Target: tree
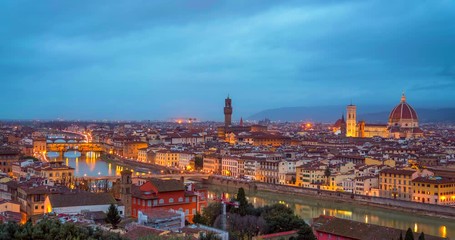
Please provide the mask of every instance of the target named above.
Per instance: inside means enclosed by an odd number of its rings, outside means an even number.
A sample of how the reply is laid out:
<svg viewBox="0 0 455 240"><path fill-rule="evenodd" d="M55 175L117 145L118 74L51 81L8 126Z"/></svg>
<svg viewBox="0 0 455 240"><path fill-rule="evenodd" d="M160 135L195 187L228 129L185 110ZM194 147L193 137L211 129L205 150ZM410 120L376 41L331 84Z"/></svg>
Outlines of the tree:
<svg viewBox="0 0 455 240"><path fill-rule="evenodd" d="M123 239L120 235L106 232L88 227L79 226L72 223L62 223L58 220L42 219L34 225L30 222L20 225L12 222L0 224L0 239L21 239L19 240L38 239L50 240L59 239L79 239L96 240L94 239L103 240L117 240Z"/></svg>
<svg viewBox="0 0 455 240"><path fill-rule="evenodd" d="M299 235L295 238L298 240L317 240L317 239L314 234L312 229L309 225L305 224L305 225L301 227L297 233Z"/></svg>
<svg viewBox="0 0 455 240"><path fill-rule="evenodd" d="M193 217L193 223L197 224L201 224L206 225L207 223L207 219L198 212L196 212L196 213Z"/></svg>
<svg viewBox="0 0 455 240"><path fill-rule="evenodd" d="M202 215L206 220L206 225L210 226L214 226L213 225L216 219L221 213L222 208L221 203L217 202L213 203L211 203L206 207L205 207L203 212Z"/></svg>
<svg viewBox="0 0 455 240"><path fill-rule="evenodd" d="M227 230L229 231L231 239L252 239L253 236L257 236L258 234L267 233L267 224L264 219L260 216L247 215L243 216L236 213L228 213L227 218ZM215 221L214 227L221 228L221 220L222 216L220 214Z"/></svg>
<svg viewBox="0 0 455 240"><path fill-rule="evenodd" d="M265 206L262 211L262 215L268 226L268 233L274 233L293 230L295 229L299 229L303 226L307 225L304 220L300 218L294 214L293 210L281 204L275 204L271 206Z"/></svg>
<svg viewBox="0 0 455 240"><path fill-rule="evenodd" d="M407 228L409 229L407 230L405 236L405 240L414 240L414 236L411 228Z"/></svg>
<svg viewBox="0 0 455 240"><path fill-rule="evenodd" d="M418 240L425 240L425 237L423 232L421 232L421 234L419 236Z"/></svg>
<svg viewBox="0 0 455 240"><path fill-rule="evenodd" d="M331 175L331 171L329 165L327 165L325 171L324 170L324 175L326 178L326 185L329 185L329 178Z"/></svg>
<svg viewBox="0 0 455 240"><path fill-rule="evenodd" d="M238 203L238 208L231 208L229 212L241 214L239 215L244 216L248 214L248 210L250 207L250 203L249 205L247 198L246 200L246 196L244 188L239 188L238 191L237 195L235 199ZM251 206L252 208L252 205Z"/></svg>
<svg viewBox="0 0 455 240"><path fill-rule="evenodd" d="M118 224L121 222L121 217L119 214L117 207L113 204L112 203L109 207L107 214L106 221L107 222L111 224L113 229L117 229Z"/></svg>
<svg viewBox="0 0 455 240"><path fill-rule="evenodd" d="M203 167L203 158L199 156L196 156L195 159L195 169L198 170L202 169Z"/></svg>

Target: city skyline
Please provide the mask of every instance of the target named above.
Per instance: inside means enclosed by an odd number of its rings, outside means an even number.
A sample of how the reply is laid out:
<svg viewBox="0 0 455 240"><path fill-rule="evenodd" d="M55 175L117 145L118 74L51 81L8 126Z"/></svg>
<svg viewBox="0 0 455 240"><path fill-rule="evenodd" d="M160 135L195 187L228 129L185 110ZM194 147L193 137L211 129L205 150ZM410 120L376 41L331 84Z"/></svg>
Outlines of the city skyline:
<svg viewBox="0 0 455 240"><path fill-rule="evenodd" d="M233 122L264 110L274 108L304 106L344 106L352 101L365 112L384 111L397 103L402 91L406 92L410 103L417 108L437 108L454 106L455 70L455 56L451 40L455 37L454 5L449 1L427 2L407 1L387 6L380 1L333 1L322 3L315 1L245 2L237 1L201 1L183 3L154 1L138 3L112 2L108 4L87 2L83 3L57 2L34 3L2 2L1 7L8 13L1 16L5 26L1 31L4 37L0 39L0 71L3 93L0 98L0 119L53 119L164 120L176 117L194 117L206 120L221 120L223 100L229 93L233 99ZM367 109L374 105L378 110Z"/></svg>

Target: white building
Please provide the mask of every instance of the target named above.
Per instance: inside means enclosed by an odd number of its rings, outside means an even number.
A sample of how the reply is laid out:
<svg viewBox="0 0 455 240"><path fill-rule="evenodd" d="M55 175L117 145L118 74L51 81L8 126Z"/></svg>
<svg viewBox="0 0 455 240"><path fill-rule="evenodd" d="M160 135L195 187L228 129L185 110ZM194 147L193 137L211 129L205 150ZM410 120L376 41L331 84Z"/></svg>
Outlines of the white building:
<svg viewBox="0 0 455 240"><path fill-rule="evenodd" d="M100 193L80 192L75 193L59 194L54 194L47 196L44 202L45 213L68 214L76 214L84 212L93 212L98 211L107 212L111 204L113 204L117 206L120 216L124 217L124 206L118 204L114 197L109 193Z"/></svg>

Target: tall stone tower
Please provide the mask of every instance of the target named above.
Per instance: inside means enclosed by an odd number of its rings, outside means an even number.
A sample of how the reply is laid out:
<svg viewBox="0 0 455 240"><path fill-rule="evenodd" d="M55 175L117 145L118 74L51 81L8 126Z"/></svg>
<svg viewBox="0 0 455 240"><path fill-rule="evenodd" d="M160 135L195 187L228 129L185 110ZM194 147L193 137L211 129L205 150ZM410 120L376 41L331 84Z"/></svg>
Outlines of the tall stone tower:
<svg viewBox="0 0 455 240"><path fill-rule="evenodd" d="M131 191L132 185L132 174L131 170L125 170L121 172L120 191L120 198L124 206L125 211L124 214L125 217L131 217L132 207L132 195Z"/></svg>
<svg viewBox="0 0 455 240"><path fill-rule="evenodd" d="M357 131L356 112L356 106L351 104L347 106L347 111L346 130L346 136L349 137L357 137Z"/></svg>
<svg viewBox="0 0 455 240"><path fill-rule="evenodd" d="M233 111L232 105L232 101L228 96L225 100L224 114L225 116L225 126L226 130L229 126L231 126L232 113Z"/></svg>

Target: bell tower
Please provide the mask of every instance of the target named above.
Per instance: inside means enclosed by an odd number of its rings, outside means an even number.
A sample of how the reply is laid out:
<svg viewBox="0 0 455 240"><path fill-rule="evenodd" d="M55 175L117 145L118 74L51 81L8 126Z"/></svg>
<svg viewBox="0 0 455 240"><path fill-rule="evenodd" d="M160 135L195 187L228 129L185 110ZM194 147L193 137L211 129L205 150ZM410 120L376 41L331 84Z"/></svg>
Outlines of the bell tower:
<svg viewBox="0 0 455 240"><path fill-rule="evenodd" d="M120 198L124 206L125 211L124 214L125 217L131 217L132 207L132 194L131 190L132 186L132 174L131 170L125 170L121 172L120 193Z"/></svg>
<svg viewBox="0 0 455 240"><path fill-rule="evenodd" d="M347 114L346 127L346 136L349 137L357 137L357 131L356 112L356 106L351 104L347 106Z"/></svg>
<svg viewBox="0 0 455 240"><path fill-rule="evenodd" d="M225 116L225 129L226 129L231 126L232 123L231 122L233 109L232 106L232 101L229 97L229 94L228 96L225 100L224 114Z"/></svg>

